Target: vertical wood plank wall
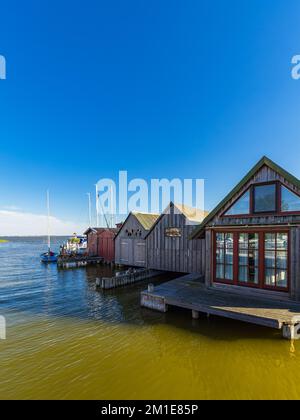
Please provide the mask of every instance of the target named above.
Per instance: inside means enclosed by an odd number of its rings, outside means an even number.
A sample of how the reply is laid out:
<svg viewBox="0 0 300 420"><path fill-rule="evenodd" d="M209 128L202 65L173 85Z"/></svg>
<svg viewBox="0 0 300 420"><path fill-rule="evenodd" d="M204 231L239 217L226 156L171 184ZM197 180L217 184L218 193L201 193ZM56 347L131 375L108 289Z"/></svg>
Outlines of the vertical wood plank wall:
<svg viewBox="0 0 300 420"><path fill-rule="evenodd" d="M131 215L126 222L122 227L118 235L115 239L115 261L117 264L140 267L146 267L146 247L145 236L148 231L143 228L134 215ZM137 237L133 236L128 236L126 230L131 230L132 228L135 232L138 229L142 230L142 235Z"/></svg>
<svg viewBox="0 0 300 420"><path fill-rule="evenodd" d="M154 228L146 238L147 258L147 268L176 272L189 273L196 272L204 275L205 259L205 241L201 239L191 240L189 238L196 225L187 225L185 216L182 214L174 214L174 210L172 207L169 213L164 215L159 221ZM176 227L181 229L182 233L181 237L165 237L165 228Z"/></svg>

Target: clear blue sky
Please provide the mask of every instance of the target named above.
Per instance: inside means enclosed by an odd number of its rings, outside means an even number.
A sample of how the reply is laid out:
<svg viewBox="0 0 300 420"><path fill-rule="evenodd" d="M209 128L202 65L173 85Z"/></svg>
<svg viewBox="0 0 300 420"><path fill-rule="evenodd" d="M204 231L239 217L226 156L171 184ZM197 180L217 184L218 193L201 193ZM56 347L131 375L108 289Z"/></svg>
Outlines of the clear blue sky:
<svg viewBox="0 0 300 420"><path fill-rule="evenodd" d="M17 206L25 212L44 213L45 189L50 187L54 213L57 217L80 222L87 222L86 191L94 192L94 184L100 177L115 177L120 169L128 169L129 177L206 178L206 208L211 209L264 154L300 178L300 82L291 78L291 56L300 53L300 0L229 0L203 1L199 0L101 1L20 1L12 0L1 5L0 51L7 59L7 81L0 81L0 207Z"/></svg>

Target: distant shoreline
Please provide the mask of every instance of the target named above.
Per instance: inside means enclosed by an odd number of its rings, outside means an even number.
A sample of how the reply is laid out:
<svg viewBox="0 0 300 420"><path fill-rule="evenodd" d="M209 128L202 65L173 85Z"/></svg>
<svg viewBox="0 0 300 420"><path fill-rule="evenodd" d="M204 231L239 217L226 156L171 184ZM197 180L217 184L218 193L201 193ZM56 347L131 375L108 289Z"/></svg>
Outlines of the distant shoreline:
<svg viewBox="0 0 300 420"><path fill-rule="evenodd" d="M12 238L44 238L48 236L46 235L9 235L1 236L0 234L0 241L1 239ZM51 237L68 237L73 235L71 234L69 235L51 235Z"/></svg>

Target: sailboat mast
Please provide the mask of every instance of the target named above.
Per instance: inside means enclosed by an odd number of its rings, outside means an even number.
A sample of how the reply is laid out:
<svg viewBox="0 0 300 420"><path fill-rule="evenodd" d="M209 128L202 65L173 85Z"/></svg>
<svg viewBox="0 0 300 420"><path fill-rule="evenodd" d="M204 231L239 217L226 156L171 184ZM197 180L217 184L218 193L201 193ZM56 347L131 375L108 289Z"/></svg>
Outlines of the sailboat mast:
<svg viewBox="0 0 300 420"><path fill-rule="evenodd" d="M50 251L51 244L50 237L50 205L49 190L47 190L47 228L48 244L48 251Z"/></svg>
<svg viewBox="0 0 300 420"><path fill-rule="evenodd" d="M89 193L87 193L88 198L88 202L89 216L89 227L93 226L92 225L92 221L91 208L91 194Z"/></svg>
<svg viewBox="0 0 300 420"><path fill-rule="evenodd" d="M98 189L97 184L95 185L96 189L96 227L99 227L99 200Z"/></svg>

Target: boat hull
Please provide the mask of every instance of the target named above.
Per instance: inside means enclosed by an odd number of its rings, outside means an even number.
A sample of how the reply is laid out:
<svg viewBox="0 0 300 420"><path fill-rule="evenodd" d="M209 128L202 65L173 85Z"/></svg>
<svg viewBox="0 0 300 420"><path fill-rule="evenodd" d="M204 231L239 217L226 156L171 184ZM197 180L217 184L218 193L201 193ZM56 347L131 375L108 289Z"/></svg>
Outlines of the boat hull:
<svg viewBox="0 0 300 420"><path fill-rule="evenodd" d="M40 255L41 261L41 262L46 263L53 263L57 262L57 254L53 254L45 253Z"/></svg>

